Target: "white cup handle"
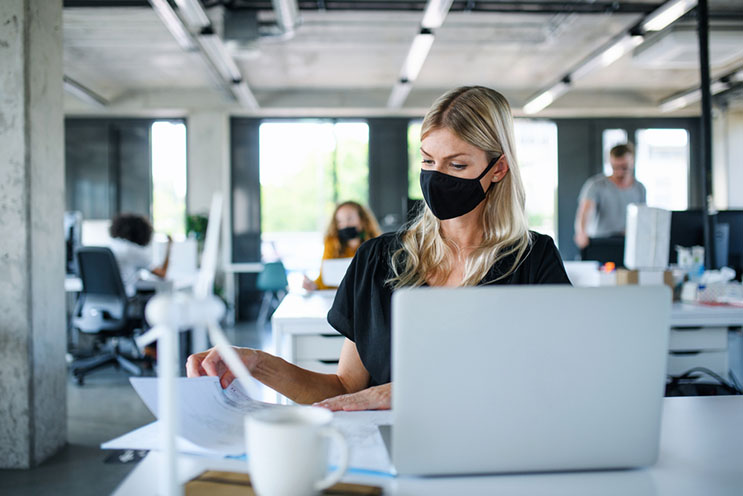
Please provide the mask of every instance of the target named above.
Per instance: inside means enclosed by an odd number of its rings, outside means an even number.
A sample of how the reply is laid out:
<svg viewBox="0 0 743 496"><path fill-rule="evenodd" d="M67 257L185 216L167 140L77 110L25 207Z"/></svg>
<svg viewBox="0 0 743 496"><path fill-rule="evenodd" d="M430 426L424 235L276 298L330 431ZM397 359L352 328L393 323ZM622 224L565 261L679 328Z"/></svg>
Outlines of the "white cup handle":
<svg viewBox="0 0 743 496"><path fill-rule="evenodd" d="M320 432L321 435L337 441L341 448L341 461L338 468L323 479L317 482L313 488L317 491L321 491L326 489L339 482L342 477L348 469L349 459L349 452L348 445L343 435L336 429L329 427L324 427Z"/></svg>

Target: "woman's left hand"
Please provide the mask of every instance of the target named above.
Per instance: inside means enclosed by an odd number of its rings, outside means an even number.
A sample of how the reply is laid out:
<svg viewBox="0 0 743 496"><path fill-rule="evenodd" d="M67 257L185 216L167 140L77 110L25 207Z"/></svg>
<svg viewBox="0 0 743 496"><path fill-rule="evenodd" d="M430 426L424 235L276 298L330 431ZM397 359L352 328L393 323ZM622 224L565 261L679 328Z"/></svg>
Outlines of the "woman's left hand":
<svg viewBox="0 0 743 496"><path fill-rule="evenodd" d="M372 410L389 410L391 407L391 383L387 383L382 385L368 388L355 393L342 395L330 398L314 404L316 406L326 408L332 411L349 411Z"/></svg>

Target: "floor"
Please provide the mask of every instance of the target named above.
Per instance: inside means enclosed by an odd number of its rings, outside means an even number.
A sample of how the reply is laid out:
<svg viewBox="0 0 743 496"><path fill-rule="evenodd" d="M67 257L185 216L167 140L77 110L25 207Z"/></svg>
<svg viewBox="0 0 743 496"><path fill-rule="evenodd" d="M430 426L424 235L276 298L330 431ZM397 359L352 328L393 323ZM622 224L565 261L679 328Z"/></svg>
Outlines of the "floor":
<svg viewBox="0 0 743 496"><path fill-rule="evenodd" d="M135 458L128 463L106 460L119 453L99 449L100 444L155 420L128 382L128 376L124 371L108 368L97 371L86 377L84 386L78 386L71 377L67 384L67 417L68 443L59 453L32 470L0 470L0 493L4 496L37 496L69 494L79 496L98 496L110 494L135 466L137 458L128 452L125 456ZM247 323L225 330L229 340L236 345L270 349L270 332L268 328L258 331L254 323Z"/></svg>
<svg viewBox="0 0 743 496"><path fill-rule="evenodd" d="M96 496L110 494L118 484L135 466L136 458L128 463L105 463L108 458L115 457L115 453L99 449L99 444L155 420L152 415L137 396L129 384L127 375L121 371L106 369L87 376L85 386L78 386L71 378L68 382L67 393L68 445L56 455L33 470L0 470L0 493L4 496L38 496L68 494L79 496ZM271 343L269 327L260 330L253 323L240 325L226 331L230 341L237 345L270 350ZM739 380L743 382L743 338L740 332L731 332L729 337L730 353L730 366Z"/></svg>

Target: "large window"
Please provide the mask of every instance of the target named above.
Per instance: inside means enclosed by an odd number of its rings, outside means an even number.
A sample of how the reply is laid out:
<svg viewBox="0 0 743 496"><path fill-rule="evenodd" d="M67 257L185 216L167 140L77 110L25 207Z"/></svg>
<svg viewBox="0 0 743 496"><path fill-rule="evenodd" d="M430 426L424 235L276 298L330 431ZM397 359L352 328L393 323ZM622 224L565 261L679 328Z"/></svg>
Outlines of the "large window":
<svg viewBox="0 0 743 496"><path fill-rule="evenodd" d="M158 121L152 124L151 132L152 170L152 211L153 225L155 232L169 234L175 239L184 239L185 233L187 173L186 166L186 126L181 122Z"/></svg>
<svg viewBox="0 0 743 496"><path fill-rule="evenodd" d="M290 284L304 273L315 278L319 270L323 249L323 237L336 203L350 200L368 204L368 125L364 122L321 120L265 122L260 126L260 159L262 254L265 261L280 258L293 277Z"/></svg>
<svg viewBox="0 0 743 496"><path fill-rule="evenodd" d="M526 192L526 207L530 228L555 238L556 224L557 156L557 127L553 122L525 119L514 119L516 147L522 178ZM421 164L420 143L421 121L412 121L408 127L409 185L409 198L414 199L422 199L419 181Z"/></svg>
<svg viewBox="0 0 743 496"><path fill-rule="evenodd" d="M688 132L684 129L639 129L636 133L636 178L644 184L647 190L647 202L649 206L663 208L669 210L686 210L688 206L689 146Z"/></svg>

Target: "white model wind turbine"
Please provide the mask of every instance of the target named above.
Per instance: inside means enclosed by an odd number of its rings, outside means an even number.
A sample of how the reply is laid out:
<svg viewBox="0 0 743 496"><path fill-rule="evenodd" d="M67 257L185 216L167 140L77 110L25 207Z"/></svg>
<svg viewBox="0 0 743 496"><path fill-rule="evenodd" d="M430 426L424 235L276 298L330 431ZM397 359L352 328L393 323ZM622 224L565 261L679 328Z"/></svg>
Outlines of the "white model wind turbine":
<svg viewBox="0 0 743 496"><path fill-rule="evenodd" d="M247 391L250 383L250 374L229 342L219 324L225 313L225 304L213 294L213 283L216 269L221 221L222 197L220 193L215 193L212 201L199 273L192 292L171 292L155 295L146 306L147 321L154 326L149 331L137 338L137 344L141 348L153 342L158 341L158 363L159 419L161 424L163 465L161 473L159 495L164 496L183 496L182 487L178 482L176 441L178 417L177 410L177 391L176 380L178 368L178 333L183 330L197 328L206 328L211 341L217 348L222 359Z"/></svg>

